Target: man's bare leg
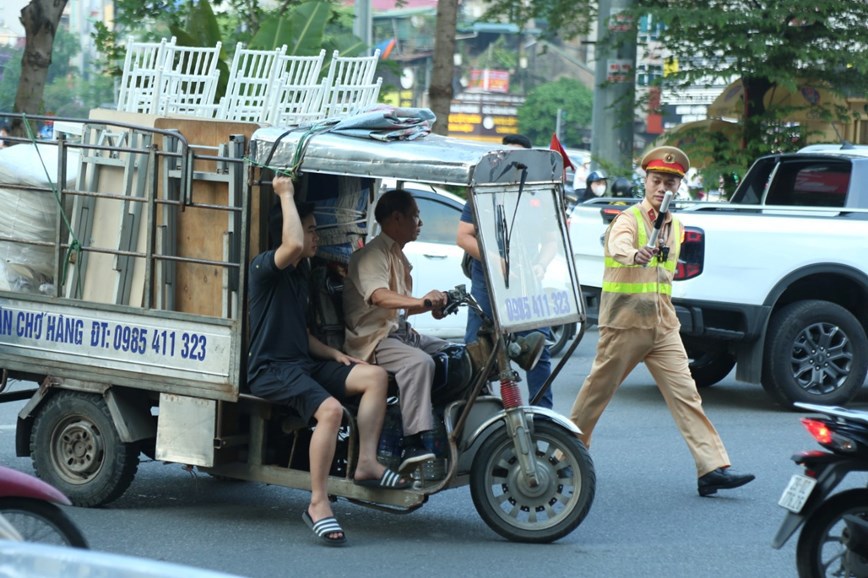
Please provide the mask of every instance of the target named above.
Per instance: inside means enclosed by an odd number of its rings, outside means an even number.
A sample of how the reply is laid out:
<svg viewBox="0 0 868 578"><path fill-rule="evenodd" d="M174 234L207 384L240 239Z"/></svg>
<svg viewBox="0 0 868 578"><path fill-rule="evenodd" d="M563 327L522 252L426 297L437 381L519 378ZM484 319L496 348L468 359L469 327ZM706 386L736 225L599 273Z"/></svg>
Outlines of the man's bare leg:
<svg viewBox="0 0 868 578"><path fill-rule="evenodd" d="M353 477L357 480L380 479L386 468L377 461L376 453L380 434L383 425L386 407L385 403L388 384L388 378L386 372L382 368L371 365L356 365L349 374L346 385L348 395L361 395L358 412L356 417L359 431L359 458Z"/></svg>
<svg viewBox="0 0 868 578"><path fill-rule="evenodd" d="M314 523L334 515L328 498L327 487L327 480L335 452L337 435L342 419L342 407L336 398L330 397L319 406L314 414L317 424L310 441L309 452L311 487L311 501L307 511ZM330 539L339 539L342 534L337 532L329 534Z"/></svg>

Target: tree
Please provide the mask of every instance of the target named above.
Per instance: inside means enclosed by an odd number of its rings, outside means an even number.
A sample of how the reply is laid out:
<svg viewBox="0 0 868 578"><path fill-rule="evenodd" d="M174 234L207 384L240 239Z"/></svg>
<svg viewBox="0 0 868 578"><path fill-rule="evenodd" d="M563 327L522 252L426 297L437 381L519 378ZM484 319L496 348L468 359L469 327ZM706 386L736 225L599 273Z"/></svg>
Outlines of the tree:
<svg viewBox="0 0 868 578"><path fill-rule="evenodd" d="M430 107L439 121L435 123L432 129L435 133L443 135L448 134L448 120L453 94L453 86L455 41L458 13L458 0L438 0L437 11L434 54L432 60L432 74L429 86L429 95Z"/></svg>
<svg viewBox="0 0 868 578"><path fill-rule="evenodd" d="M577 146L582 140L582 136L590 126L592 117L593 92L583 84L571 78L561 78L561 79L538 86L529 93L524 104L518 111L519 132L528 136L534 144L548 144L556 127L558 110L562 110L562 126L560 139L565 146Z"/></svg>
<svg viewBox="0 0 868 578"><path fill-rule="evenodd" d="M21 21L25 29L26 43L22 58L21 71L13 112L36 114L42 112L42 100L49 68L52 61L53 44L61 16L68 0L31 0L31 2L21 10ZM23 135L26 131L17 117L11 124L11 133L17 135Z"/></svg>
<svg viewBox="0 0 868 578"><path fill-rule="evenodd" d="M826 87L840 94L866 94L868 86L868 3L849 0L814 0L808 4L801 0L698 0L688 3L672 0L640 0L636 8L637 16L648 17L660 27L660 42L678 63L677 70L663 79L664 85L685 86L707 83L717 78L726 82L740 77L744 93L743 139L728 139L729 156L746 166L758 155L798 145L787 120L793 112L793 106L767 107L769 90L776 88L784 92L795 92L799 84L807 79L816 86ZM812 115L828 122L846 120L848 113L843 107L818 106Z"/></svg>

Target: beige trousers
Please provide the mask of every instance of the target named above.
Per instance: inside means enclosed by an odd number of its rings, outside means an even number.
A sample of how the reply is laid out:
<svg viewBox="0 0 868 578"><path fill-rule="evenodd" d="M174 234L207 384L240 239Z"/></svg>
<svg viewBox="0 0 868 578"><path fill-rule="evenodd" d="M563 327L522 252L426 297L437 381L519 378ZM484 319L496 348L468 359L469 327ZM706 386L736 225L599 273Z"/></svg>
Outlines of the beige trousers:
<svg viewBox="0 0 868 578"><path fill-rule="evenodd" d="M407 436L433 429L431 394L435 371L435 364L431 355L448 346L448 342L438 338L416 334L417 339L407 339L414 344L408 344L399 336L390 336L382 340L375 349L376 364L394 374L398 388L404 435Z"/></svg>
<svg viewBox="0 0 868 578"><path fill-rule="evenodd" d="M570 418L582 432L581 439L588 447L594 427L617 389L635 367L643 360L652 375L695 461L698 477L721 467L730 466L729 458L718 433L705 414L696 386L689 372L688 361L678 330L600 328L596 354L591 370L574 403Z"/></svg>

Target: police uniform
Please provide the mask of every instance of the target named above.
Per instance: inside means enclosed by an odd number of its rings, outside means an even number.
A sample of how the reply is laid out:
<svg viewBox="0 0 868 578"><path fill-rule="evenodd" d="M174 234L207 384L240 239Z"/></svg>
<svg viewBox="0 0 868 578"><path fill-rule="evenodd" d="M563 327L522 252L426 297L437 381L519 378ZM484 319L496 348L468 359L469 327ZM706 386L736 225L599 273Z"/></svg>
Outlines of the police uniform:
<svg viewBox="0 0 868 578"><path fill-rule="evenodd" d="M688 369L688 359L679 334L680 325L671 300L671 288L680 249L682 226L669 212L666 216L658 238L658 254L645 265L636 263L637 253L648 243L656 216L654 207L647 197L642 202L622 212L611 224L606 233L604 244L605 265L599 315L599 340L592 368L574 403L570 418L582 430L581 439L588 446L595 425L620 384L640 362L644 362L655 380L673 417L693 456L700 481L700 494L714 493L718 489L736 487L751 480L753 476L735 476L727 472L730 461L719 435L705 414L699 394ZM642 169L682 177L689 167L689 160L683 152L673 147L657 147L642 158ZM721 482L703 489L703 477Z"/></svg>

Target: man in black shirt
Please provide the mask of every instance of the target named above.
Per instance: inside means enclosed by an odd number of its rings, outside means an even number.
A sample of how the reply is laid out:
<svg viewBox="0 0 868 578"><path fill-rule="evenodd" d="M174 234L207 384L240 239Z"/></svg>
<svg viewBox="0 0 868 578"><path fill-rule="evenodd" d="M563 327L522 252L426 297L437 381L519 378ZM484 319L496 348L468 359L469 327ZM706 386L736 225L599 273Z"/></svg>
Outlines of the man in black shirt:
<svg viewBox="0 0 868 578"><path fill-rule="evenodd" d="M331 545L344 544L346 538L331 509L327 491L327 480L343 415L341 401L346 396L361 395L357 419L359 434L359 457L354 476L355 484L388 489L404 489L412 483L381 465L375 456L386 407L387 375L383 369L348 356L316 339L307 329L308 283L306 260L316 254L318 239L315 229L316 225L311 204L297 206L294 199L294 187L290 178L278 176L271 183L280 201L280 211L273 214L270 228L274 248L255 257L250 266L249 288L250 344L248 363L248 384L252 394L291 406L306 420L316 420L309 449L312 498L302 518L322 540Z"/></svg>

